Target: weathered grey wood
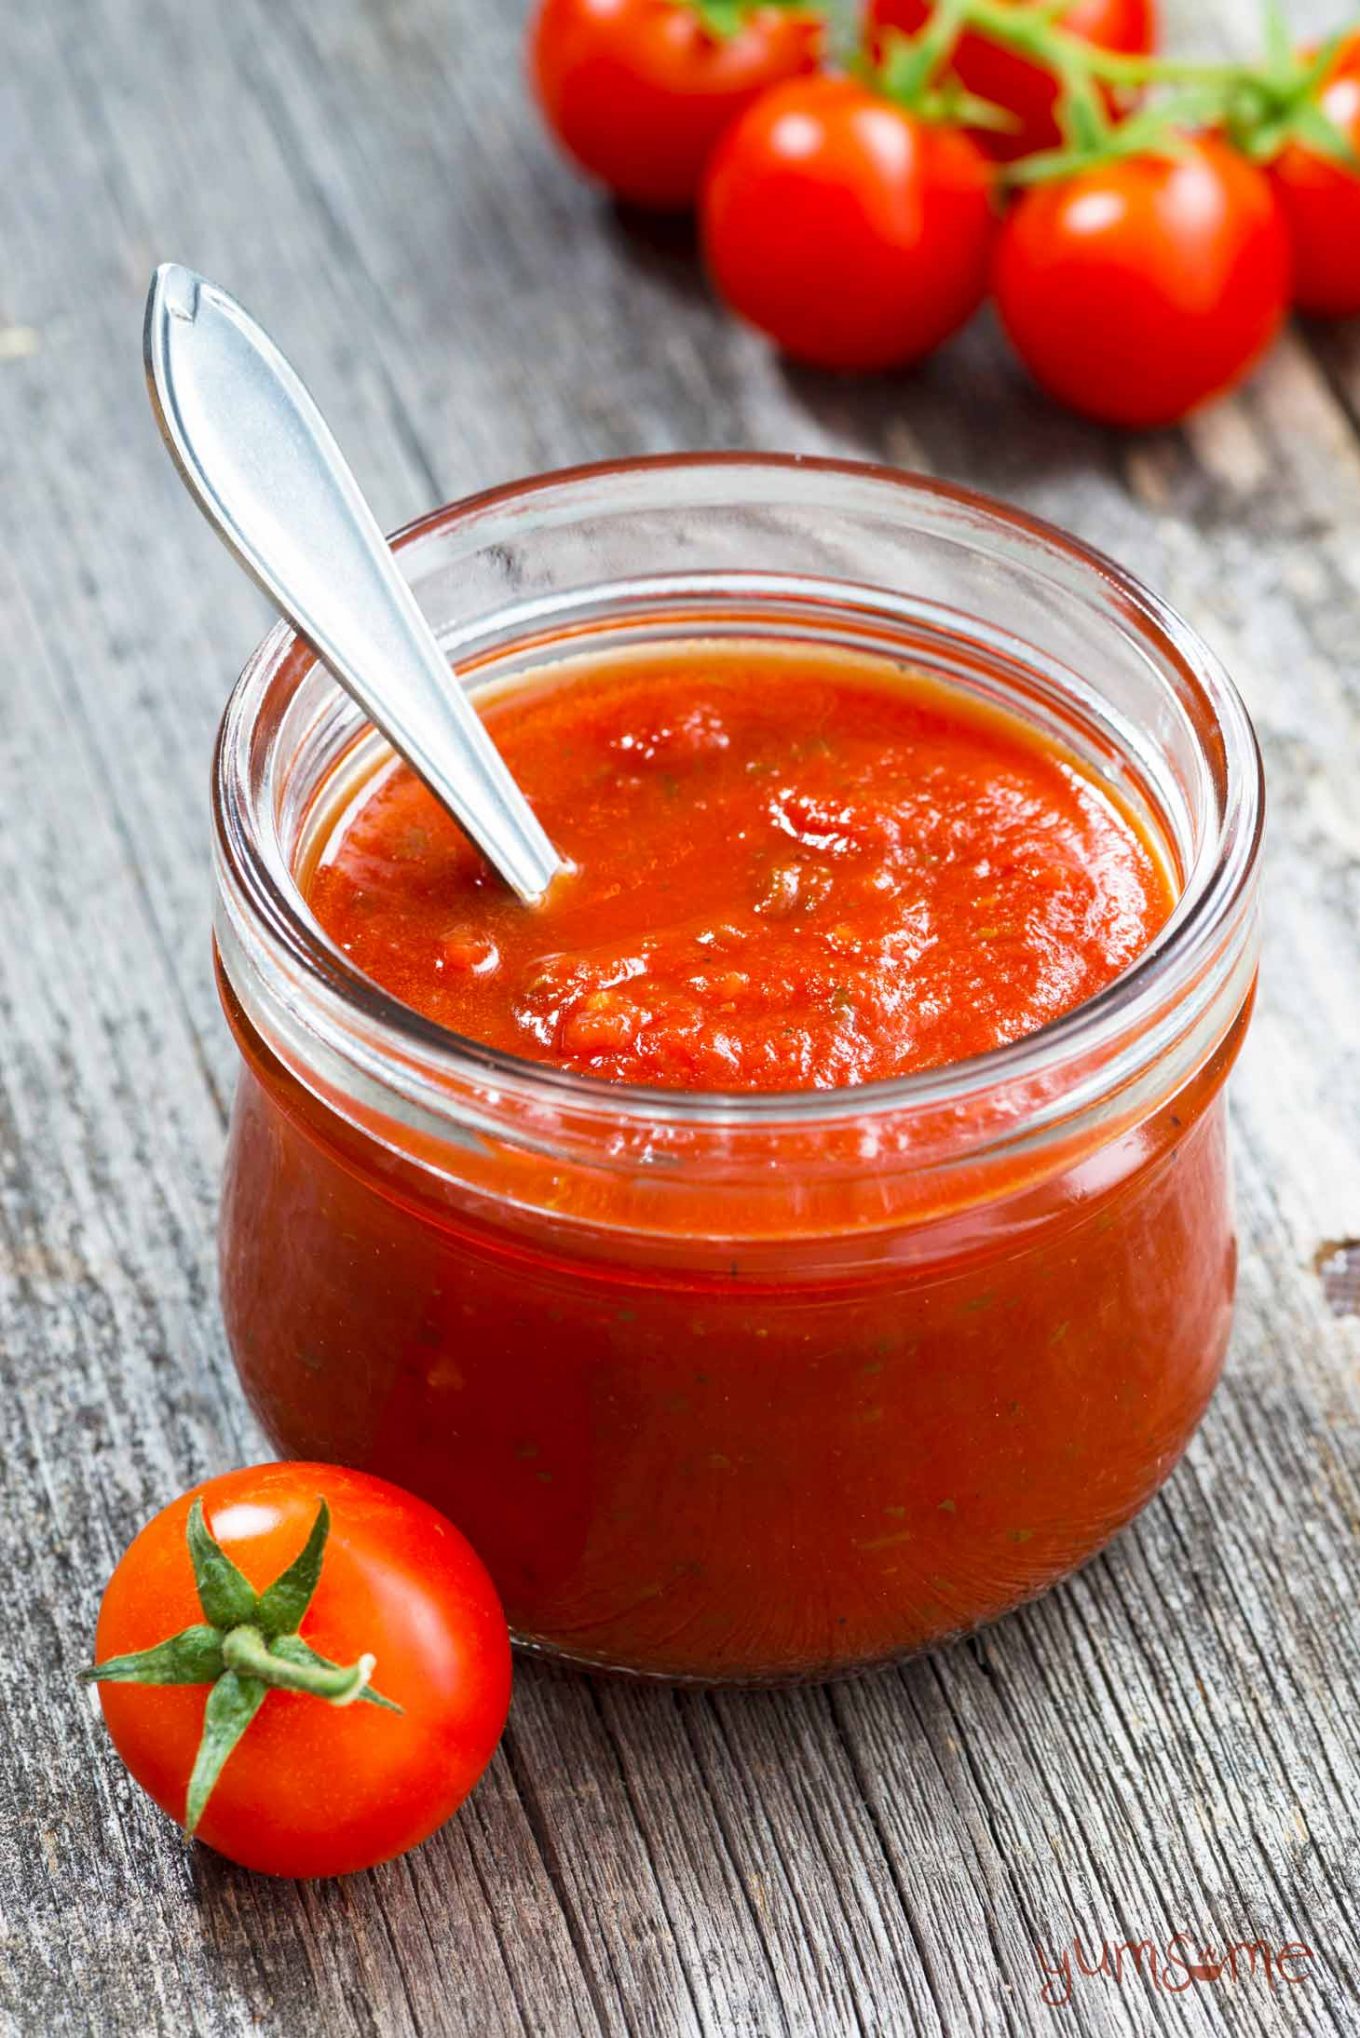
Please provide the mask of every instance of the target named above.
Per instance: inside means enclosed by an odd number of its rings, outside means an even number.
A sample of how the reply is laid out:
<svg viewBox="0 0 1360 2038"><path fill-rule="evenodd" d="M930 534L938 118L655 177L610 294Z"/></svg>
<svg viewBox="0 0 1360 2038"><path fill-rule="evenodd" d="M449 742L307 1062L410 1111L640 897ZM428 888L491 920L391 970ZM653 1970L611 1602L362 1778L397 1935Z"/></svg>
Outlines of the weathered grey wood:
<svg viewBox="0 0 1360 2038"><path fill-rule="evenodd" d="M0 2027L20 2032L373 2033L1037 2033L1050 2027L1034 1948L1170 1935L1306 1941L1317 1955L1307 1983L1153 1993L1140 1978L1076 1980L1072 2026L1091 2033L1354 2031L1359 1997L1360 1317L1334 1313L1314 1268L1319 1247L1360 1234L1359 823L1352 783L1360 714L1360 339L1354 331L1293 335L1246 391L1177 432L1124 442L1049 409L1005 357L987 320L921 373L850 386L788 371L709 307L683 244L625 225L552 162L521 97L518 6L479 0L247 0L212 10L157 0L55 0L6 13L0 79L0 1436L8 1638L0 1657ZM215 717L264 613L185 502L153 436L136 357L140 297L151 261L172 254L218 275L264 314L304 369L391 523L444 496L549 463L688 445L774 446L890 458L1011 495L1127 560L1199 624L1239 675L1262 730L1274 807L1262 1008L1235 1090L1243 1225L1241 1318L1230 1375L1184 1467L1132 1533L1067 1588L962 1648L864 1683L787 1696L639 1691L526 1667L504 1751L464 1815L412 1860L345 1884L279 1888L185 1847L121 1774L73 1683L106 1570L143 1517L192 1478L261 1451L236 1393L213 1302L211 1224L230 1062L208 973L205 780ZM1181 4L1180 41L1249 36L1251 0Z"/></svg>

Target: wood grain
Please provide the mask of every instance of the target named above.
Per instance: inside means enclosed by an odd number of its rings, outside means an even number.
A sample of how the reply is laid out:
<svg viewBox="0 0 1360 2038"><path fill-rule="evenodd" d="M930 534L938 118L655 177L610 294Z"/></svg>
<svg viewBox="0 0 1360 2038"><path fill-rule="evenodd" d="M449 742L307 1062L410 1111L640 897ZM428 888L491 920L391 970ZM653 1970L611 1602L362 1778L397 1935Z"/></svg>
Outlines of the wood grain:
<svg viewBox="0 0 1360 2038"><path fill-rule="evenodd" d="M0 1423L8 1641L0 1654L0 2018L13 2033L642 2034L1042 2033L1057 2014L1084 2033L1353 2032L1360 2023L1360 1547L1360 1316L1328 1304L1318 1248L1360 1236L1360 812L1353 785L1360 712L1360 333L1296 332L1243 392L1176 432L1122 441L1049 409L1005 355L987 319L921 372L852 386L790 371L710 307L682 236L625 222L552 162L521 94L519 0L246 0L211 10L159 0L52 0L6 12L0 87ZM136 359L141 296L152 261L174 255L218 276L264 314L317 390L387 521L535 466L683 446L775 447L886 458L1006 494L1120 556L1177 604L1221 651L1247 692L1267 754L1273 809L1261 1012L1236 1085L1243 1293L1231 1373L1183 1468L1133 1531L1062 1591L962 1647L861 1683L786 1695L635 1690L525 1666L504 1751L464 1815L409 1861L342 1884L278 1887L186 1847L122 1774L75 1684L103 1577L142 1519L192 1479L262 1452L235 1388L214 1304L212 1223L231 1062L207 967L206 769L215 717L265 612L199 524L155 442ZM1304 1941L1315 1955L1297 1987L1245 1977L1168 1996L1134 1973L1075 1980L1069 2008L1048 2008L1036 1954L1183 1930L1204 1941ZM1240 46L1253 32L1248 0L1179 4L1180 42ZM1303 33L1331 18L1313 5L1290 10Z"/></svg>

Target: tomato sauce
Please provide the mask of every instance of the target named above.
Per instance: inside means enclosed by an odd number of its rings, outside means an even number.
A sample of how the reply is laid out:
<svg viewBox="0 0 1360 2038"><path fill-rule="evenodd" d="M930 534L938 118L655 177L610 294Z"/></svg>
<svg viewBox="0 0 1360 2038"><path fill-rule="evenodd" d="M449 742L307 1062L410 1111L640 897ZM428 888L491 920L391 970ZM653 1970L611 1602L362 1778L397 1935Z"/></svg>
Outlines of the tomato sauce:
<svg viewBox="0 0 1360 2038"><path fill-rule="evenodd" d="M750 1680L826 1674L927 1646L1019 1604L1091 1554L1154 1493L1197 1424L1223 1363L1235 1280L1221 1092L1246 1015L1177 1094L1066 1151L941 1174L874 1160L869 1145L824 1189L817 1134L735 1195L696 1131L671 1123L666 1152L610 1153L597 1168L472 1140L441 1175L408 1139L377 1137L287 1070L226 989L247 1067L234 1118L223 1222L223 1290L232 1347L254 1405L282 1451L361 1465L428 1497L464 1530L489 1566L519 1637L570 1659L671 1677ZM458 1033L580 1076L678 1090L827 1091L942 1065L1023 1037L1111 983L1163 926L1176 892L1165 855L1103 782L1024 723L880 661L751 640L573 661L487 700L486 720L572 870L538 911L517 906L405 768L388 768L353 799L302 880L314 914L359 967L402 1000Z"/></svg>
<svg viewBox="0 0 1360 2038"><path fill-rule="evenodd" d="M699 1090L785 1090L847 1086L955 1062L1019 1038L1092 996L1132 961L1171 911L1169 875L1127 816L1079 766L1006 716L973 708L928 681L814 653L711 646L636 657L494 701L486 717L508 763L572 868L540 910L526 914L411 771L398 766L346 821L310 885L312 911L358 966L410 1005L463 1035L588 1076Z"/></svg>

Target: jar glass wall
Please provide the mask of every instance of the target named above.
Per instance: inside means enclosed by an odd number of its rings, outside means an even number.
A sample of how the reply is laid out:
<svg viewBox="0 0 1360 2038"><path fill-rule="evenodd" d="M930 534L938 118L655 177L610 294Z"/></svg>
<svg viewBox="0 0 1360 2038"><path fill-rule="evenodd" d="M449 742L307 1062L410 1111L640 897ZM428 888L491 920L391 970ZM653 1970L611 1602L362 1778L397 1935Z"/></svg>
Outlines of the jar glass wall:
<svg viewBox="0 0 1360 2038"><path fill-rule="evenodd" d="M465 684L502 687L569 656L720 637L817 643L888 657L1020 714L1076 752L1138 815L1178 873L1177 910L1138 964L1099 997L1025 1041L945 1070L837 1092L717 1097L598 1084L459 1040L393 1001L326 940L302 898L308 863L385 754L352 705L283 629L261 646L227 709L217 758L218 944L224 1000L244 1056L223 1200L222 1275L229 1336L249 1396L281 1451L361 1465L427 1496L467 1532L491 1568L521 1641L582 1662L668 1677L748 1680L829 1675L930 1645L1015 1606L1082 1562L1149 1499L1194 1431L1223 1363L1234 1265L1222 1088L1251 1005L1260 767L1242 704L1204 646L1132 581L1070 540L993 503L886 471L814 462L699 457L554 475L438 512L399 541L406 572Z"/></svg>

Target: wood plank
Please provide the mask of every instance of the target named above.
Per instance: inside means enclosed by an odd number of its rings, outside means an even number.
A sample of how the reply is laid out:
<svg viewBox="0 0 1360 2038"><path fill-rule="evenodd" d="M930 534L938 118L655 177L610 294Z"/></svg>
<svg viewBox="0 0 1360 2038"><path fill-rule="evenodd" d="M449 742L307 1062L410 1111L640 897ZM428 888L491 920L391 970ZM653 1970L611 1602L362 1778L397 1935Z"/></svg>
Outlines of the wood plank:
<svg viewBox="0 0 1360 2038"><path fill-rule="evenodd" d="M119 1770L73 1673L87 1655L100 1582L147 1513L206 1470L258 1455L259 1444L231 1382L211 1293L211 1222L221 1125L80 728L47 661L32 611L8 578L0 592L5 639L26 677L7 709L0 769L0 1006L6 1047L0 1074L0 1310L7 1389L0 1401L4 1459L12 1480L5 1526L11 1616L24 1643L0 1663L0 1697L14 1754L1 1786L0 1917L42 1920L21 1978L34 2029L246 2031L287 2004L293 1976L311 1972L324 1996L328 2031L367 2030L355 2007L371 1996L412 2005L411 2030L521 2029L518 2001L494 1922L513 1910L522 1928L507 1943L533 1949L524 1991L551 1986L553 2003L569 2000L577 1977L561 1915L502 1757L479 1797L476 1819L453 1825L417 1859L369 1876L362 1903L349 1883L294 1894L186 1847ZM425 1926L440 1921L437 1951Z"/></svg>
<svg viewBox="0 0 1360 2038"><path fill-rule="evenodd" d="M1350 2029L1357 1988L1357 1323L1329 1312L1311 1266L1321 1241L1360 1232L1353 803L1343 771L1356 739L1360 457L1339 395L1355 388L1349 340L1291 340L1246 391L1182 432L1128 444L1059 415L1026 387L987 323L921 373L849 386L787 371L709 307L683 247L625 226L553 164L520 99L517 11L460 0L176 10L161 0L73 0L8 22L13 61L0 80L0 311L38 341L0 364L5 545L24 587L3 597L10 659L27 683L0 730L1 1316L5 1461L25 1505L6 1543L29 1623L20 1659L58 1700L50 1722L7 1687L18 1765L4 1785L0 1904L35 2030L1039 2032L1050 2027L1034 1947L1187 1930L1308 1939L1320 1978L1272 2004L1248 1987L1162 1999L1139 1983L1077 1982L1086 2031ZM672 1695L526 1670L505 1754L457 1825L410 1862L342 1886L281 1890L184 1850L121 1777L68 1685L107 1565L142 1516L191 1477L259 1449L235 1398L211 1299L210 1215L230 1066L206 967L205 765L219 702L262 611L197 524L153 441L133 353L145 271L170 251L221 275L268 317L329 407L386 517L536 465L681 445L768 445L892 458L1012 495L1127 559L1204 629L1242 680L1264 735L1276 812L1262 1014L1239 1081L1244 1297L1232 1375L1184 1469L1134 1532L1063 1592L960 1650L823 1694ZM78 1617L59 1630L49 1611L66 1590ZM1225 33L1245 33L1244 9L1222 2ZM70 1748L92 1779L73 1790Z"/></svg>

